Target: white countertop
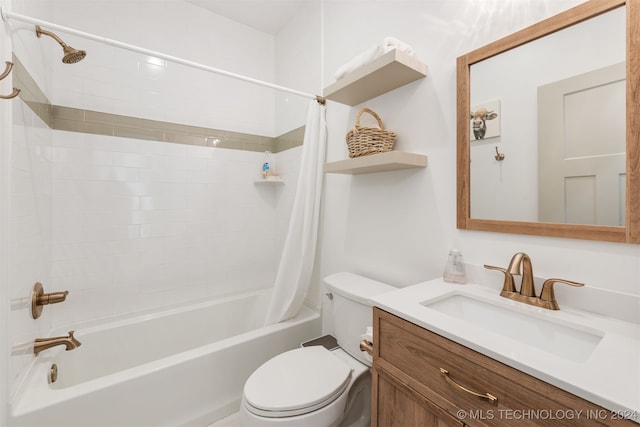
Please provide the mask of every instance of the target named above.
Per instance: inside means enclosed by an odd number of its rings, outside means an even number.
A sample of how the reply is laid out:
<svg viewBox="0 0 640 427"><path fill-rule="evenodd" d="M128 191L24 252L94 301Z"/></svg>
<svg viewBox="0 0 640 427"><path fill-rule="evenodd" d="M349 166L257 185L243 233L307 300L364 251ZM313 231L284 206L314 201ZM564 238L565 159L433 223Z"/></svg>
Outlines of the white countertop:
<svg viewBox="0 0 640 427"><path fill-rule="evenodd" d="M622 415L640 423L640 325L610 318L587 312L563 307L559 310L549 310L502 298L495 289L475 284L462 285L446 283L441 278L382 294L371 298L375 306L451 340L610 410L616 415ZM515 310L521 313L558 324L578 325L585 330L597 331L603 337L586 360L570 360L464 320L445 314L421 304L426 301L437 300L451 293L465 295Z"/></svg>

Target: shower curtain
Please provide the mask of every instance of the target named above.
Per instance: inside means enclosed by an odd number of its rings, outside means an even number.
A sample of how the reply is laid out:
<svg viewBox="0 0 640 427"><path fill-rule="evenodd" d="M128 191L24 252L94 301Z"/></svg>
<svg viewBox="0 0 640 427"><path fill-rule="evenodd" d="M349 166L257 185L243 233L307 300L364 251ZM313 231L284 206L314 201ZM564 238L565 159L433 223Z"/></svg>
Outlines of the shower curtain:
<svg viewBox="0 0 640 427"><path fill-rule="evenodd" d="M293 204L289 226L276 276L273 293L266 319L265 325L279 322L295 316L301 307L309 287L315 258L318 233L323 176L323 165L325 160L327 136L325 114L325 107L314 100L309 106L304 137L299 177Z"/></svg>

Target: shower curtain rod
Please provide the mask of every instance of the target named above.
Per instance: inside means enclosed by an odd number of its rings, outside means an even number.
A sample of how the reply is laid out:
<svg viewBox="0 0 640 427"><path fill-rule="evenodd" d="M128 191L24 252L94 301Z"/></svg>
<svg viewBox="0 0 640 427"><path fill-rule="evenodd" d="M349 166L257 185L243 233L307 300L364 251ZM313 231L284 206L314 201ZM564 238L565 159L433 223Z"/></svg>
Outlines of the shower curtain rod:
<svg viewBox="0 0 640 427"><path fill-rule="evenodd" d="M81 31L42 20L23 15L6 10L0 6L0 14L5 22L10 19L41 26L54 30L60 31L84 38L118 47L131 51L155 57L194 68L221 75L233 78L239 80L308 98L314 99L319 103L325 105L325 98L321 96L308 93L245 76L177 57L104 37Z"/></svg>

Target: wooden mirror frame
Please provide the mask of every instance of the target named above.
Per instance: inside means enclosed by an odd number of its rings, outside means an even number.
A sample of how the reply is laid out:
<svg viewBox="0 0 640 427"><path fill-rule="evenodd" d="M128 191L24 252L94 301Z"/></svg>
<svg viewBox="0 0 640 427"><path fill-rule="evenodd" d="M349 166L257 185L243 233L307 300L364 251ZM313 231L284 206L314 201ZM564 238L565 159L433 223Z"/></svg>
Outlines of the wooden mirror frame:
<svg viewBox="0 0 640 427"><path fill-rule="evenodd" d="M590 0L579 5L457 58L457 228L462 229L604 241L634 243L640 243L640 81L640 0ZM472 65L514 48L625 5L626 5L626 226L609 226L538 222L491 220L471 218L470 193L470 122L469 118L470 106L470 71Z"/></svg>

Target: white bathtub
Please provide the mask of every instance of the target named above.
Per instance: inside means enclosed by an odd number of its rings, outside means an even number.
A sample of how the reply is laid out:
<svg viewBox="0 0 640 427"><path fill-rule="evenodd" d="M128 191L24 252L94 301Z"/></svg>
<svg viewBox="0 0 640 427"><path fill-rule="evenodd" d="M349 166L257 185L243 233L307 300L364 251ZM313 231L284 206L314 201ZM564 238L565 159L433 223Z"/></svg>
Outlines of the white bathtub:
<svg viewBox="0 0 640 427"><path fill-rule="evenodd" d="M238 410L244 382L257 367L275 355L298 346L301 342L320 335L320 316L305 307L295 319L274 325L262 327L271 292L261 291L234 296L88 327L77 327L75 336L83 345L69 352L60 347L41 352L36 358L27 378L11 405L10 426L128 426L205 426ZM50 385L47 380L48 372L54 362L58 368L58 380ZM65 335L69 329L54 331L52 335Z"/></svg>

